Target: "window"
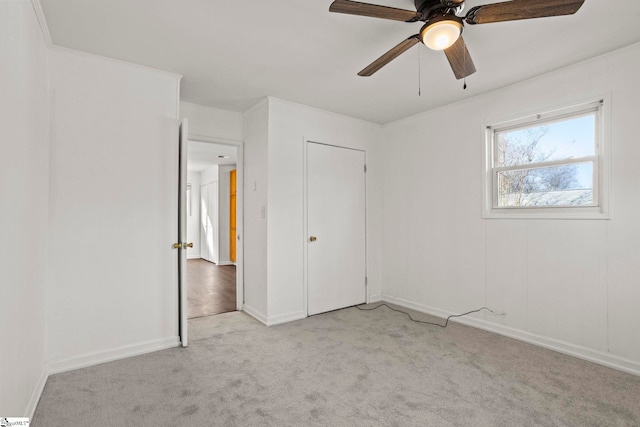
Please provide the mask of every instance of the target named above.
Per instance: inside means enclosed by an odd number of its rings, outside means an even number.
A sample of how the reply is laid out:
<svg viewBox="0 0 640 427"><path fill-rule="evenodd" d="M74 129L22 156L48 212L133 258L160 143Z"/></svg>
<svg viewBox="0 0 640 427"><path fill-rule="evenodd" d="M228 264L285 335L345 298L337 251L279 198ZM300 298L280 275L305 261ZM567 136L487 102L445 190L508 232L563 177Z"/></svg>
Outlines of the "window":
<svg viewBox="0 0 640 427"><path fill-rule="evenodd" d="M604 192L605 173L603 138L603 100L593 102L487 127L485 217L568 218L594 218L606 216Z"/></svg>

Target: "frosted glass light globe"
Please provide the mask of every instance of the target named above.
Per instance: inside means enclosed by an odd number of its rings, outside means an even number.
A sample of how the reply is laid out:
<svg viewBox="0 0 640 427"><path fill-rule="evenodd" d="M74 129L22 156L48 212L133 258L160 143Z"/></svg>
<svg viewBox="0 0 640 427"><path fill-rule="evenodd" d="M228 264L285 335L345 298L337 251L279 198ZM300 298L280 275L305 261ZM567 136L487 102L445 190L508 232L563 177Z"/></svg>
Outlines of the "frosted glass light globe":
<svg viewBox="0 0 640 427"><path fill-rule="evenodd" d="M421 36L423 43L428 47L434 50L443 50L448 48L454 44L460 36L462 27L460 23L452 20L442 20L429 25L422 31Z"/></svg>

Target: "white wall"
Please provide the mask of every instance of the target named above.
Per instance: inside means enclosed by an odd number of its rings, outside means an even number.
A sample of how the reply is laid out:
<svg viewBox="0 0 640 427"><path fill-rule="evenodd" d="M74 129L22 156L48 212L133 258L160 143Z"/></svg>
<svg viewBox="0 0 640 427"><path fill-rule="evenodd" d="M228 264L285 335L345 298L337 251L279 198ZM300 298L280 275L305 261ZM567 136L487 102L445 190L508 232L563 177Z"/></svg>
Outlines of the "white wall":
<svg viewBox="0 0 640 427"><path fill-rule="evenodd" d="M640 374L640 341L638 337L640 289L640 194L638 190L640 147L637 134L639 87L633 83L640 73L640 44L626 49L510 87L437 109L383 126L384 151L383 290L385 299L437 314L458 313L484 306L507 312L504 317L481 315L466 319L476 325L632 371ZM576 103L610 93L612 103L611 144L614 155L612 165L611 220L489 220L481 218L483 124Z"/></svg>
<svg viewBox="0 0 640 427"><path fill-rule="evenodd" d="M240 145L243 138L243 113L231 111L185 102L180 102L180 112L181 118L188 118L189 122L189 139L191 140L227 143L234 145Z"/></svg>
<svg viewBox="0 0 640 427"><path fill-rule="evenodd" d="M244 122L244 227L244 310L266 323L267 317L267 222L266 217L270 214L266 211L267 199L267 154L269 106L266 98L244 114Z"/></svg>
<svg viewBox="0 0 640 427"><path fill-rule="evenodd" d="M306 241L304 226L304 148L307 140L365 150L369 167L367 177L367 255L369 284L367 297L371 300L379 299L381 294L380 270L381 176L380 146L379 141L381 129L379 125L274 98L268 98L248 113L246 117L245 139L247 183L245 187L246 200L245 223L260 231L263 245L268 234L266 254L257 254L261 262L267 261L260 272L267 275L266 279L260 274L252 284L246 277L245 286L257 294L260 288L262 302L267 287L267 312L261 312L262 320L268 325L305 317L307 310L304 290L304 245ZM266 206L267 232L262 215L262 206ZM268 139L263 135L266 120L267 124ZM250 239L248 227L246 237Z"/></svg>
<svg viewBox="0 0 640 427"><path fill-rule="evenodd" d="M200 258L200 172L188 172L187 180L189 185L191 185L191 216L187 210L187 241L193 243L193 247L187 249L187 257L191 259L194 258Z"/></svg>
<svg viewBox="0 0 640 427"><path fill-rule="evenodd" d="M218 165L212 165L212 166L201 172L200 175L201 185L212 184L210 183L217 182L218 178Z"/></svg>
<svg viewBox="0 0 640 427"><path fill-rule="evenodd" d="M0 140L0 233L4 244L0 245L0 340L2 347L0 351L0 415L5 416L31 416L47 375L43 373L45 358L45 302L48 226L48 195L49 117L47 48L32 5L28 0L0 2L0 117L0 124L3 134Z"/></svg>
<svg viewBox="0 0 640 427"><path fill-rule="evenodd" d="M179 76L108 59L57 48L51 51L53 103L50 188L50 257L47 326L47 356L54 372L93 363L97 361L175 345L177 341L177 260L172 244L177 241L177 139Z"/></svg>

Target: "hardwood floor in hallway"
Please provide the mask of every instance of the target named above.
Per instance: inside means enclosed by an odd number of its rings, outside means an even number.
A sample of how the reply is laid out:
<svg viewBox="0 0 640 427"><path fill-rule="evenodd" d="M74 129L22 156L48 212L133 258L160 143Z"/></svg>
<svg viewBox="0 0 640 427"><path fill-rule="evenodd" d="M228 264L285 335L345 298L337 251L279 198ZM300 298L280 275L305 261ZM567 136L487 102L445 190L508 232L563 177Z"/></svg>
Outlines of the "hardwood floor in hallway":
<svg viewBox="0 0 640 427"><path fill-rule="evenodd" d="M233 265L226 265L220 266L202 259L187 259L188 307L188 319L207 316L236 310L236 267Z"/></svg>

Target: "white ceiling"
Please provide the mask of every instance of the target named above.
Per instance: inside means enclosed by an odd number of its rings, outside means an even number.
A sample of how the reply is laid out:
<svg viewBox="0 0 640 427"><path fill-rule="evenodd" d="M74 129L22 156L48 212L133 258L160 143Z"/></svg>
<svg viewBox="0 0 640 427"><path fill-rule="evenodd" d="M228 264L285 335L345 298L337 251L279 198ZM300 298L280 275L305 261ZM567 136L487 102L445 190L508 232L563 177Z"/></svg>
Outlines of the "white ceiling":
<svg viewBox="0 0 640 427"><path fill-rule="evenodd" d="M464 37L478 71L467 79L468 89L462 90L462 82L455 79L443 53L431 51L422 45L417 45L370 78L358 77L356 73L405 38L418 32L421 23L406 23L328 12L330 0L40 0L54 44L182 74L181 98L186 101L241 112L268 95L380 123L385 123L532 77L640 41L640 2L636 0L587 0L576 15L465 27ZM414 10L413 0L372 0L368 2ZM421 59L422 96L418 96L418 51ZM491 0L467 0L465 10Z"/></svg>
<svg viewBox="0 0 640 427"><path fill-rule="evenodd" d="M188 144L187 156L188 172L201 172L216 164L237 164L237 148L234 146L194 141L189 141ZM225 156L230 158L221 158L218 156Z"/></svg>

